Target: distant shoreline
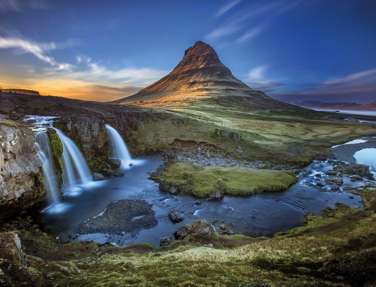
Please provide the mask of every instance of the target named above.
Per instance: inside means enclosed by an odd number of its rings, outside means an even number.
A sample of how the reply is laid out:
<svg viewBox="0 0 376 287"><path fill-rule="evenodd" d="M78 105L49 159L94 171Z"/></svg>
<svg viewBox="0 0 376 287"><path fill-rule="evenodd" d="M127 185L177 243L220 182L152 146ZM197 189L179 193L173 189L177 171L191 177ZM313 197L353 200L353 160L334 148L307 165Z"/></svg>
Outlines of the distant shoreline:
<svg viewBox="0 0 376 287"><path fill-rule="evenodd" d="M312 109L316 111L329 112L333 112L343 114L355 115L366 116L372 116L376 117L376 110L358 110L350 109L352 110L342 109L333 109L319 108L315 108L309 107Z"/></svg>

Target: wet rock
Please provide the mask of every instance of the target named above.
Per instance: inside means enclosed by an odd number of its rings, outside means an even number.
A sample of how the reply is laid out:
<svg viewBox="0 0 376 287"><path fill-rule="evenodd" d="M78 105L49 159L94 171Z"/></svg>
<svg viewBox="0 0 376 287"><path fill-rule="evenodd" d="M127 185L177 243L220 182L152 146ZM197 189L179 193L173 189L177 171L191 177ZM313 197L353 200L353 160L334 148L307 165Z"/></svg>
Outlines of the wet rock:
<svg viewBox="0 0 376 287"><path fill-rule="evenodd" d="M350 180L354 182L357 181L361 181L362 179L362 177L358 175L352 175L351 177L350 175Z"/></svg>
<svg viewBox="0 0 376 287"><path fill-rule="evenodd" d="M176 187L172 186L169 185L162 182L159 184L159 188L161 192L167 192L174 195L178 194L178 191Z"/></svg>
<svg viewBox="0 0 376 287"><path fill-rule="evenodd" d="M122 200L109 204L104 211L82 223L79 227L79 233L83 234L94 233L117 233L137 231L137 230L150 228L158 224L153 210L150 204L143 200L126 200Z"/></svg>
<svg viewBox="0 0 376 287"><path fill-rule="evenodd" d="M220 233L228 235L234 234L234 233L231 228L228 224L223 223L219 225Z"/></svg>
<svg viewBox="0 0 376 287"><path fill-rule="evenodd" d="M120 177L124 175L124 172L121 170L117 170L112 173L114 175L112 176L119 177Z"/></svg>
<svg viewBox="0 0 376 287"><path fill-rule="evenodd" d="M343 180L342 177L334 176L336 177L332 176L331 177L327 177L326 179L326 183L329 185L334 185L341 186L343 184Z"/></svg>
<svg viewBox="0 0 376 287"><path fill-rule="evenodd" d="M217 190L217 191L210 195L209 200L214 201L219 201L223 199L224 197L224 192L220 190Z"/></svg>
<svg viewBox="0 0 376 287"><path fill-rule="evenodd" d="M106 177L102 174L97 172L94 172L93 175L94 180L104 180L105 178Z"/></svg>
<svg viewBox="0 0 376 287"><path fill-rule="evenodd" d="M174 240L173 238L169 237L162 237L160 240L160 246L163 247L170 245Z"/></svg>
<svg viewBox="0 0 376 287"><path fill-rule="evenodd" d="M225 185L222 181L218 181L216 185L216 191L212 194L210 195L209 200L213 200L215 201L222 200L224 198L225 190Z"/></svg>
<svg viewBox="0 0 376 287"><path fill-rule="evenodd" d="M178 223L183 221L184 219L183 215L178 212L175 210L171 210L168 215L168 216L172 223Z"/></svg>
<svg viewBox="0 0 376 287"><path fill-rule="evenodd" d="M173 186L171 187L170 187L168 192L174 195L178 193L177 188Z"/></svg>
<svg viewBox="0 0 376 287"><path fill-rule="evenodd" d="M116 169L120 168L121 164L121 161L118 159L117 159L112 158L108 159L109 163L113 166L114 169Z"/></svg>
<svg viewBox="0 0 376 287"><path fill-rule="evenodd" d="M327 175L332 176L337 176L338 174L338 172L334 170L330 170L326 172Z"/></svg>
<svg viewBox="0 0 376 287"><path fill-rule="evenodd" d="M373 176L369 169L369 167L364 165L358 164L351 164L340 162L338 162L334 169L338 172L345 175L349 175L351 176L356 175L361 177L373 180Z"/></svg>
<svg viewBox="0 0 376 287"><path fill-rule="evenodd" d="M187 225L186 225L175 232L174 235L175 239L179 240L188 239L209 239L218 234L214 226L209 223L205 220L199 220Z"/></svg>

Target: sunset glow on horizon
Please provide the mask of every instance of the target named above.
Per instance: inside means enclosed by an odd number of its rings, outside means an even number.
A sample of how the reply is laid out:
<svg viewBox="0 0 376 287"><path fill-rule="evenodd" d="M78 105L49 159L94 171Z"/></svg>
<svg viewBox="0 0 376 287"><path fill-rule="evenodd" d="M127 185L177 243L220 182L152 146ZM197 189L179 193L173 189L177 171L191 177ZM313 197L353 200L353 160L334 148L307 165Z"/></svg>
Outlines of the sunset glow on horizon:
<svg viewBox="0 0 376 287"><path fill-rule="evenodd" d="M110 1L104 7L100 1L75 1L73 5L67 1L36 0L32 1L0 0L0 87L38 90L42 94L98 101L108 101L131 95L166 75L182 57L185 50L198 40L203 40L214 48L225 65L231 69L235 76L253 88L262 90L272 96L289 101L334 101L367 103L374 100L376 91L376 59L373 54L376 49L376 19L371 11L376 11L375 1L306 1L294 0L256 1L229 0L207 1L198 5L195 0L183 2L167 0L153 6L149 1Z"/></svg>

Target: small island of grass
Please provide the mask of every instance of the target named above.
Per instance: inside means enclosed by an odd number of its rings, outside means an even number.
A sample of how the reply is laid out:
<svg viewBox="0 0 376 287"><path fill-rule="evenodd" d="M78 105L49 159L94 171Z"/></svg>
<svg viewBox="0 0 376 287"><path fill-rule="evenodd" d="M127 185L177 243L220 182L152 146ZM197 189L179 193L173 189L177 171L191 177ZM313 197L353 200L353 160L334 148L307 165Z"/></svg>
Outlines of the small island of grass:
<svg viewBox="0 0 376 287"><path fill-rule="evenodd" d="M261 169L256 169L236 167L224 167L212 166L206 167L198 166L188 163L173 163L167 165L163 170L152 176L153 179L160 183L161 190L173 193L192 195L199 198L207 198L218 192L223 195L246 196L266 192L277 192L284 191L296 182L296 177L293 173L285 171Z"/></svg>

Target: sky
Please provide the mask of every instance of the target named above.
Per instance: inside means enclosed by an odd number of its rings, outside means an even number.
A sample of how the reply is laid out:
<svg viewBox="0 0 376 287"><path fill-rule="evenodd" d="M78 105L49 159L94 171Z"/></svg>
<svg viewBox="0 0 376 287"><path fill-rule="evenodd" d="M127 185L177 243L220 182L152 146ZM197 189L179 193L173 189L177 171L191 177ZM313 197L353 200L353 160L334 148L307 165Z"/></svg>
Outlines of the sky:
<svg viewBox="0 0 376 287"><path fill-rule="evenodd" d="M206 0L140 0L134 1L122 0L92 1L80 0L0 0L0 88L23 88L39 90L43 94L102 101L107 101L131 94L159 79L173 69L182 57L185 50L198 40L206 41L216 50L224 64L231 69L235 76L253 88L262 90L276 98L297 102L317 101L336 102L376 102L376 1L372 0Z"/></svg>

